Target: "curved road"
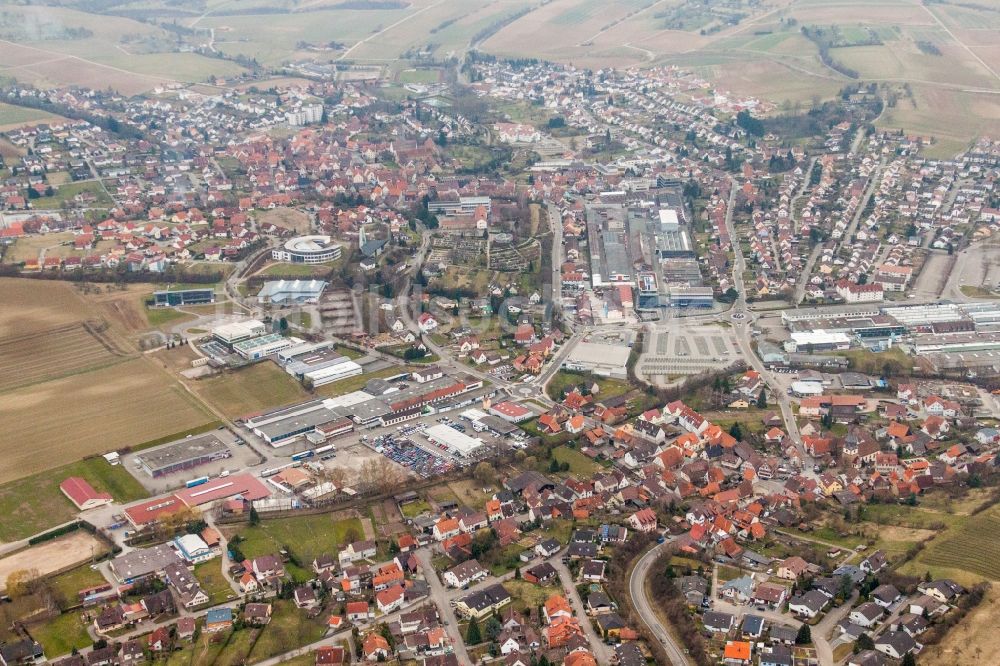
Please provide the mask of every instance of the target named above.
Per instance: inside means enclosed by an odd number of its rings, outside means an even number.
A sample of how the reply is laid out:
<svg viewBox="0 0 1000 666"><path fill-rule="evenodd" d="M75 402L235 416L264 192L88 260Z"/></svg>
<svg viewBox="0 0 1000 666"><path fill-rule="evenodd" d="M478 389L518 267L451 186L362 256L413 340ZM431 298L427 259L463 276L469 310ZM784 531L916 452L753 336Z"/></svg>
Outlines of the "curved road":
<svg viewBox="0 0 1000 666"><path fill-rule="evenodd" d="M688 657L685 649L676 641L667 628L659 619L646 592L645 581L651 567L667 544L656 545L640 558L633 569L629 579L629 594L639 616L667 653L671 663L675 666L687 666L693 663Z"/></svg>

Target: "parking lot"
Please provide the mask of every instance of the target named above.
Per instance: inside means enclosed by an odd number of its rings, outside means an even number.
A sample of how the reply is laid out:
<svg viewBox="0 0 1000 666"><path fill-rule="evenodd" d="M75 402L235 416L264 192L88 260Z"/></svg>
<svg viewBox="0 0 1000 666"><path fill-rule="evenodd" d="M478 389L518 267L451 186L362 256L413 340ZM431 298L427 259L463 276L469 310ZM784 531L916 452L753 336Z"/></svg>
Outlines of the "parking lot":
<svg viewBox="0 0 1000 666"><path fill-rule="evenodd" d="M456 463L434 454L419 446L409 437L399 437L391 435L384 435L373 440L372 444L376 451L393 461L405 467L420 477L425 478L445 473L454 469Z"/></svg>
<svg viewBox="0 0 1000 666"><path fill-rule="evenodd" d="M423 478L445 473L455 468L468 465L481 459L495 449L496 439L489 432L469 433L473 426L453 413L443 415L439 414L427 416L389 430L377 436L361 435L361 441L387 457ZM431 442L425 434L427 427L436 424L442 424L453 428L457 431L481 439L484 445L473 457L466 458L452 454L446 446Z"/></svg>
<svg viewBox="0 0 1000 666"><path fill-rule="evenodd" d="M679 319L672 319L659 326L651 327L644 351L637 365L637 372L651 382L665 384L677 377L725 367L736 361L739 357L731 329L710 325L685 325Z"/></svg>

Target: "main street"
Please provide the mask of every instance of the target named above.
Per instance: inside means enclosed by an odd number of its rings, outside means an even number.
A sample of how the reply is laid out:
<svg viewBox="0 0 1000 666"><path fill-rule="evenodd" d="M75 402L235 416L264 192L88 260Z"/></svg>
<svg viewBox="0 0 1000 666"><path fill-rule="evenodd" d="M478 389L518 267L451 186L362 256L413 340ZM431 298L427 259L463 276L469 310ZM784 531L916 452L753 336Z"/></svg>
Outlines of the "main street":
<svg viewBox="0 0 1000 666"><path fill-rule="evenodd" d="M763 363L751 347L752 331L757 314L748 307L746 300L746 288L743 277L746 270L746 264L733 222L733 214L736 190L735 183L730 180L730 189L725 219L725 223L730 239L734 256L733 267L733 282L738 295L736 302L730 312L737 342L743 357L765 382L779 406L787 435L796 446L804 464L804 472L808 475L813 474L813 461L804 448L791 403L785 390Z"/></svg>

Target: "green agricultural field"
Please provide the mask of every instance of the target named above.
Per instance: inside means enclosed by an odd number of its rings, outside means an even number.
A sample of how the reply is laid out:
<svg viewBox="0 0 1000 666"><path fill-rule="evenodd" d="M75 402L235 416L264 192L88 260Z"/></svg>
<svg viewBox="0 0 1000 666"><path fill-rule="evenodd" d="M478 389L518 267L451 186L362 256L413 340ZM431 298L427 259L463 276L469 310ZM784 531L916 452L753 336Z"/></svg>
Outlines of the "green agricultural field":
<svg viewBox="0 0 1000 666"><path fill-rule="evenodd" d="M410 519L414 518L422 513L431 511L430 505L424 500L419 500L417 501L406 504L401 507L401 512L404 517Z"/></svg>
<svg viewBox="0 0 1000 666"><path fill-rule="evenodd" d="M72 519L78 511L60 490L58 485L68 476L82 476L99 492L109 492L118 502L125 503L147 497L149 493L121 466L111 466L102 458L91 458L3 484L0 488L0 542L22 539Z"/></svg>
<svg viewBox="0 0 1000 666"><path fill-rule="evenodd" d="M422 84L437 83L439 80L439 70L420 69L407 69L400 72L397 77L398 82L404 84Z"/></svg>
<svg viewBox="0 0 1000 666"><path fill-rule="evenodd" d="M353 348L342 345L336 345L335 348L338 353L345 357L349 359L355 359L363 357L366 354Z"/></svg>
<svg viewBox="0 0 1000 666"><path fill-rule="evenodd" d="M85 565L58 575L49 580L49 584L63 607L75 605L78 601L78 591L97 586L108 582L99 571L91 569L89 565Z"/></svg>
<svg viewBox="0 0 1000 666"><path fill-rule="evenodd" d="M361 374L322 386L316 388L315 392L318 396L327 397L335 397L356 391L362 389L369 380L377 378L385 378L400 374L405 369L400 366L391 366L374 372Z"/></svg>
<svg viewBox="0 0 1000 666"><path fill-rule="evenodd" d="M105 207L113 206L114 202L98 181L79 181L59 186L51 197L42 197L32 200L32 206L37 210L59 209L63 203L72 203L75 196L85 193L90 193L96 198L87 204L88 206Z"/></svg>
<svg viewBox="0 0 1000 666"><path fill-rule="evenodd" d="M231 632L225 644L225 648L212 664L212 666L241 666L247 663L249 655L262 631L255 628L244 628L238 631Z"/></svg>
<svg viewBox="0 0 1000 666"><path fill-rule="evenodd" d="M166 661L166 666L198 666L202 664L213 664L227 646L227 642L234 634L223 636L222 640L218 640L218 634L210 634L202 632L194 644L182 644L183 649L173 652Z"/></svg>
<svg viewBox="0 0 1000 666"><path fill-rule="evenodd" d="M265 409L294 403L308 398L308 394L296 380L272 363L265 361L217 376L197 381L194 385L195 390L207 401L229 416L235 418Z"/></svg>
<svg viewBox="0 0 1000 666"><path fill-rule="evenodd" d="M551 378L546 386L546 393L554 400L561 400L565 391L584 384L589 387L594 384L598 384L599 390L594 396L595 401L618 396L627 392L630 388L627 382L614 379L601 377L587 373L560 370Z"/></svg>
<svg viewBox="0 0 1000 666"><path fill-rule="evenodd" d="M168 324L174 324L193 319L193 315L184 312L172 307L150 307L144 306L146 318L151 328L160 328Z"/></svg>
<svg viewBox="0 0 1000 666"><path fill-rule="evenodd" d="M540 605L544 604L547 598L558 591L553 587L545 587L539 586L524 580L507 580L503 584L513 598L514 607L523 611L525 609L535 609Z"/></svg>
<svg viewBox="0 0 1000 666"><path fill-rule="evenodd" d="M256 557L286 549L296 557L302 567L289 567L293 574L311 575L309 568L313 559L322 554L335 554L350 541L363 539L364 532L359 518L336 520L328 514L287 518L261 521L258 525L242 529L238 532L243 540L237 545L246 557Z"/></svg>
<svg viewBox="0 0 1000 666"><path fill-rule="evenodd" d="M308 278L325 276L337 262L336 261L317 264L280 263L274 263L267 266L259 275L266 276L286 276Z"/></svg>
<svg viewBox="0 0 1000 666"><path fill-rule="evenodd" d="M942 529L946 527L955 526L965 520L965 516L954 513L896 504L877 504L864 507L864 516L865 520L878 524L890 525L918 529Z"/></svg>
<svg viewBox="0 0 1000 666"><path fill-rule="evenodd" d="M11 129L18 126L38 122L50 122L61 119L60 117L50 113L41 110L13 105L5 103L0 103L0 129L6 128Z"/></svg>

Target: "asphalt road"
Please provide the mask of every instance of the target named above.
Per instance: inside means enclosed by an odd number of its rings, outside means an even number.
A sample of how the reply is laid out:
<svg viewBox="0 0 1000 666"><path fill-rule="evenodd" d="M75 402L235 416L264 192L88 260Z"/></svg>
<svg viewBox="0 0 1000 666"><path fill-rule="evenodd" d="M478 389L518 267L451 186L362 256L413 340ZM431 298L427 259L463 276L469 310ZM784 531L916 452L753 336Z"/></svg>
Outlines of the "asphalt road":
<svg viewBox="0 0 1000 666"><path fill-rule="evenodd" d="M675 640L666 626L659 620L651 601L646 594L645 581L653 564L667 544L656 545L639 559L632 571L629 581L629 593L638 615L660 643L666 652L673 666L686 666L693 663L688 657L684 648Z"/></svg>

